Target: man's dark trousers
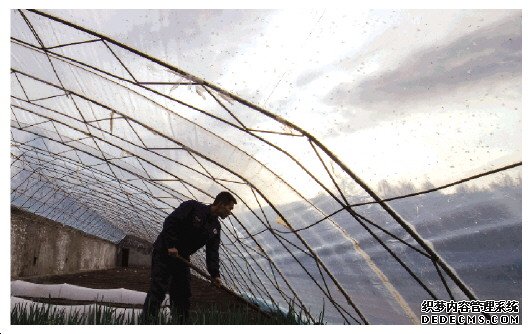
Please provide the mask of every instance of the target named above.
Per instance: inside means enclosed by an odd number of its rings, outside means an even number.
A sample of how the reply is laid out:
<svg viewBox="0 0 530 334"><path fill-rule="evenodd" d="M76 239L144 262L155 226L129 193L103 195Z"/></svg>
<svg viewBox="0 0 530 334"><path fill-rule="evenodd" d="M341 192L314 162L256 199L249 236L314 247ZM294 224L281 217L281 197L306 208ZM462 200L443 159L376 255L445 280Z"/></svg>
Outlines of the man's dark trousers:
<svg viewBox="0 0 530 334"><path fill-rule="evenodd" d="M150 287L143 308L143 321L150 322L157 318L160 307L165 297L167 291L169 291L171 312L173 318L177 317L177 322L182 323L188 318L189 312L191 292L190 279L190 269L181 261L168 255L167 249L162 249L155 247L152 255L151 276ZM182 256L185 260L189 261L189 256Z"/></svg>

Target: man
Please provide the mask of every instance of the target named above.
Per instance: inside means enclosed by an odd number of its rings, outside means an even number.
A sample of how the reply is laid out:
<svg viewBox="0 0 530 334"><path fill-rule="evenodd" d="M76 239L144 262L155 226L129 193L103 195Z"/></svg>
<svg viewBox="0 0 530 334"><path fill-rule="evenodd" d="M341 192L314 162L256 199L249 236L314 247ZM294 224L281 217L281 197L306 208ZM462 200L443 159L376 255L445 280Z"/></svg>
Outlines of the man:
<svg viewBox="0 0 530 334"><path fill-rule="evenodd" d="M179 322L183 323L188 316L191 295L190 280L190 268L176 257L178 256L189 261L190 256L206 244L206 260L207 268L213 282L217 285L221 284L219 269L219 250L221 226L218 218L224 219L230 215L233 208L237 202L233 195L228 192L221 192L216 197L212 205L207 205L194 200L185 201L165 219L162 231L157 238L153 246L151 274L150 288L147 294L143 308L142 320L147 323L156 319L162 302L167 291L169 291L172 316L179 318Z"/></svg>

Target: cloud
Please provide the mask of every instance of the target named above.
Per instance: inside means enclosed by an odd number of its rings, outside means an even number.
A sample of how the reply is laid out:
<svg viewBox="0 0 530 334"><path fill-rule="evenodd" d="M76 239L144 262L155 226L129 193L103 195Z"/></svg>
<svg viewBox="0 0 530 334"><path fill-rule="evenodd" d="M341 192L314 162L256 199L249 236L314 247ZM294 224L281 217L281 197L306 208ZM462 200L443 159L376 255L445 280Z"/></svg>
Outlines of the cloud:
<svg viewBox="0 0 530 334"><path fill-rule="evenodd" d="M252 10L186 10L165 12L170 23L165 25L158 31L162 42L159 48L166 48L166 53L171 63L181 66L186 70L209 81L217 82L219 77L229 75L227 69L231 63L251 45L260 39L261 33L267 27L266 20L272 11Z"/></svg>
<svg viewBox="0 0 530 334"><path fill-rule="evenodd" d="M271 10L211 9L183 9L149 10L126 9L118 10L106 9L104 10L50 10L51 13L102 33L157 58L167 62L206 80L214 82L221 76L226 75L226 69L241 53L245 53L247 48L263 38L263 32L267 29L269 22L275 11Z"/></svg>
<svg viewBox="0 0 530 334"><path fill-rule="evenodd" d="M317 70L313 70L302 73L296 80L296 86L299 87L299 88L309 84L320 77L324 75L325 75L325 69L321 69Z"/></svg>
<svg viewBox="0 0 530 334"><path fill-rule="evenodd" d="M397 68L379 73L356 82L344 82L331 89L325 99L328 105L345 107L355 107L377 111L378 115L392 114L393 108L409 105L421 101L425 102L432 98L451 94L456 91L470 89L481 84L485 81L519 79L521 75L521 45L522 41L521 22L521 13L515 14L497 23L471 32L443 45L439 44L409 54L400 64Z"/></svg>

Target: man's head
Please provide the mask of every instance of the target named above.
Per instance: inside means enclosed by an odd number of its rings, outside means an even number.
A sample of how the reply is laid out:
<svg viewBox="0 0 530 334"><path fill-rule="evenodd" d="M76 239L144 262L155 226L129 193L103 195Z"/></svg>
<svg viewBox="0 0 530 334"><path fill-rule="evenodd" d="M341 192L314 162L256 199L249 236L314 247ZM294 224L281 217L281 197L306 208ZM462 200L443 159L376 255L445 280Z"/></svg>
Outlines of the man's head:
<svg viewBox="0 0 530 334"><path fill-rule="evenodd" d="M227 192L220 192L216 197L211 208L212 213L217 216L223 219L229 216L233 210L234 206L237 202L235 198L231 193Z"/></svg>

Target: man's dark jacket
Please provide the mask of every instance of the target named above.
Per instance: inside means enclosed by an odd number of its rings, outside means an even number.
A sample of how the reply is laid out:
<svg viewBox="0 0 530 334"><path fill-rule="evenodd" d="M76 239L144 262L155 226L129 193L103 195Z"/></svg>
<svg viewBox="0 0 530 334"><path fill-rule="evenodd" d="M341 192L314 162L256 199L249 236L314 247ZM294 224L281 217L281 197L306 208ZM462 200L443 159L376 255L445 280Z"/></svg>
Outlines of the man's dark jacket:
<svg viewBox="0 0 530 334"><path fill-rule="evenodd" d="M162 231L155 242L154 247L166 253L168 248L176 248L182 257L188 257L206 244L206 262L208 271L212 277L219 277L219 250L221 226L218 218L212 215L210 211L211 206L199 202L194 200L185 201L167 217L164 222Z"/></svg>

